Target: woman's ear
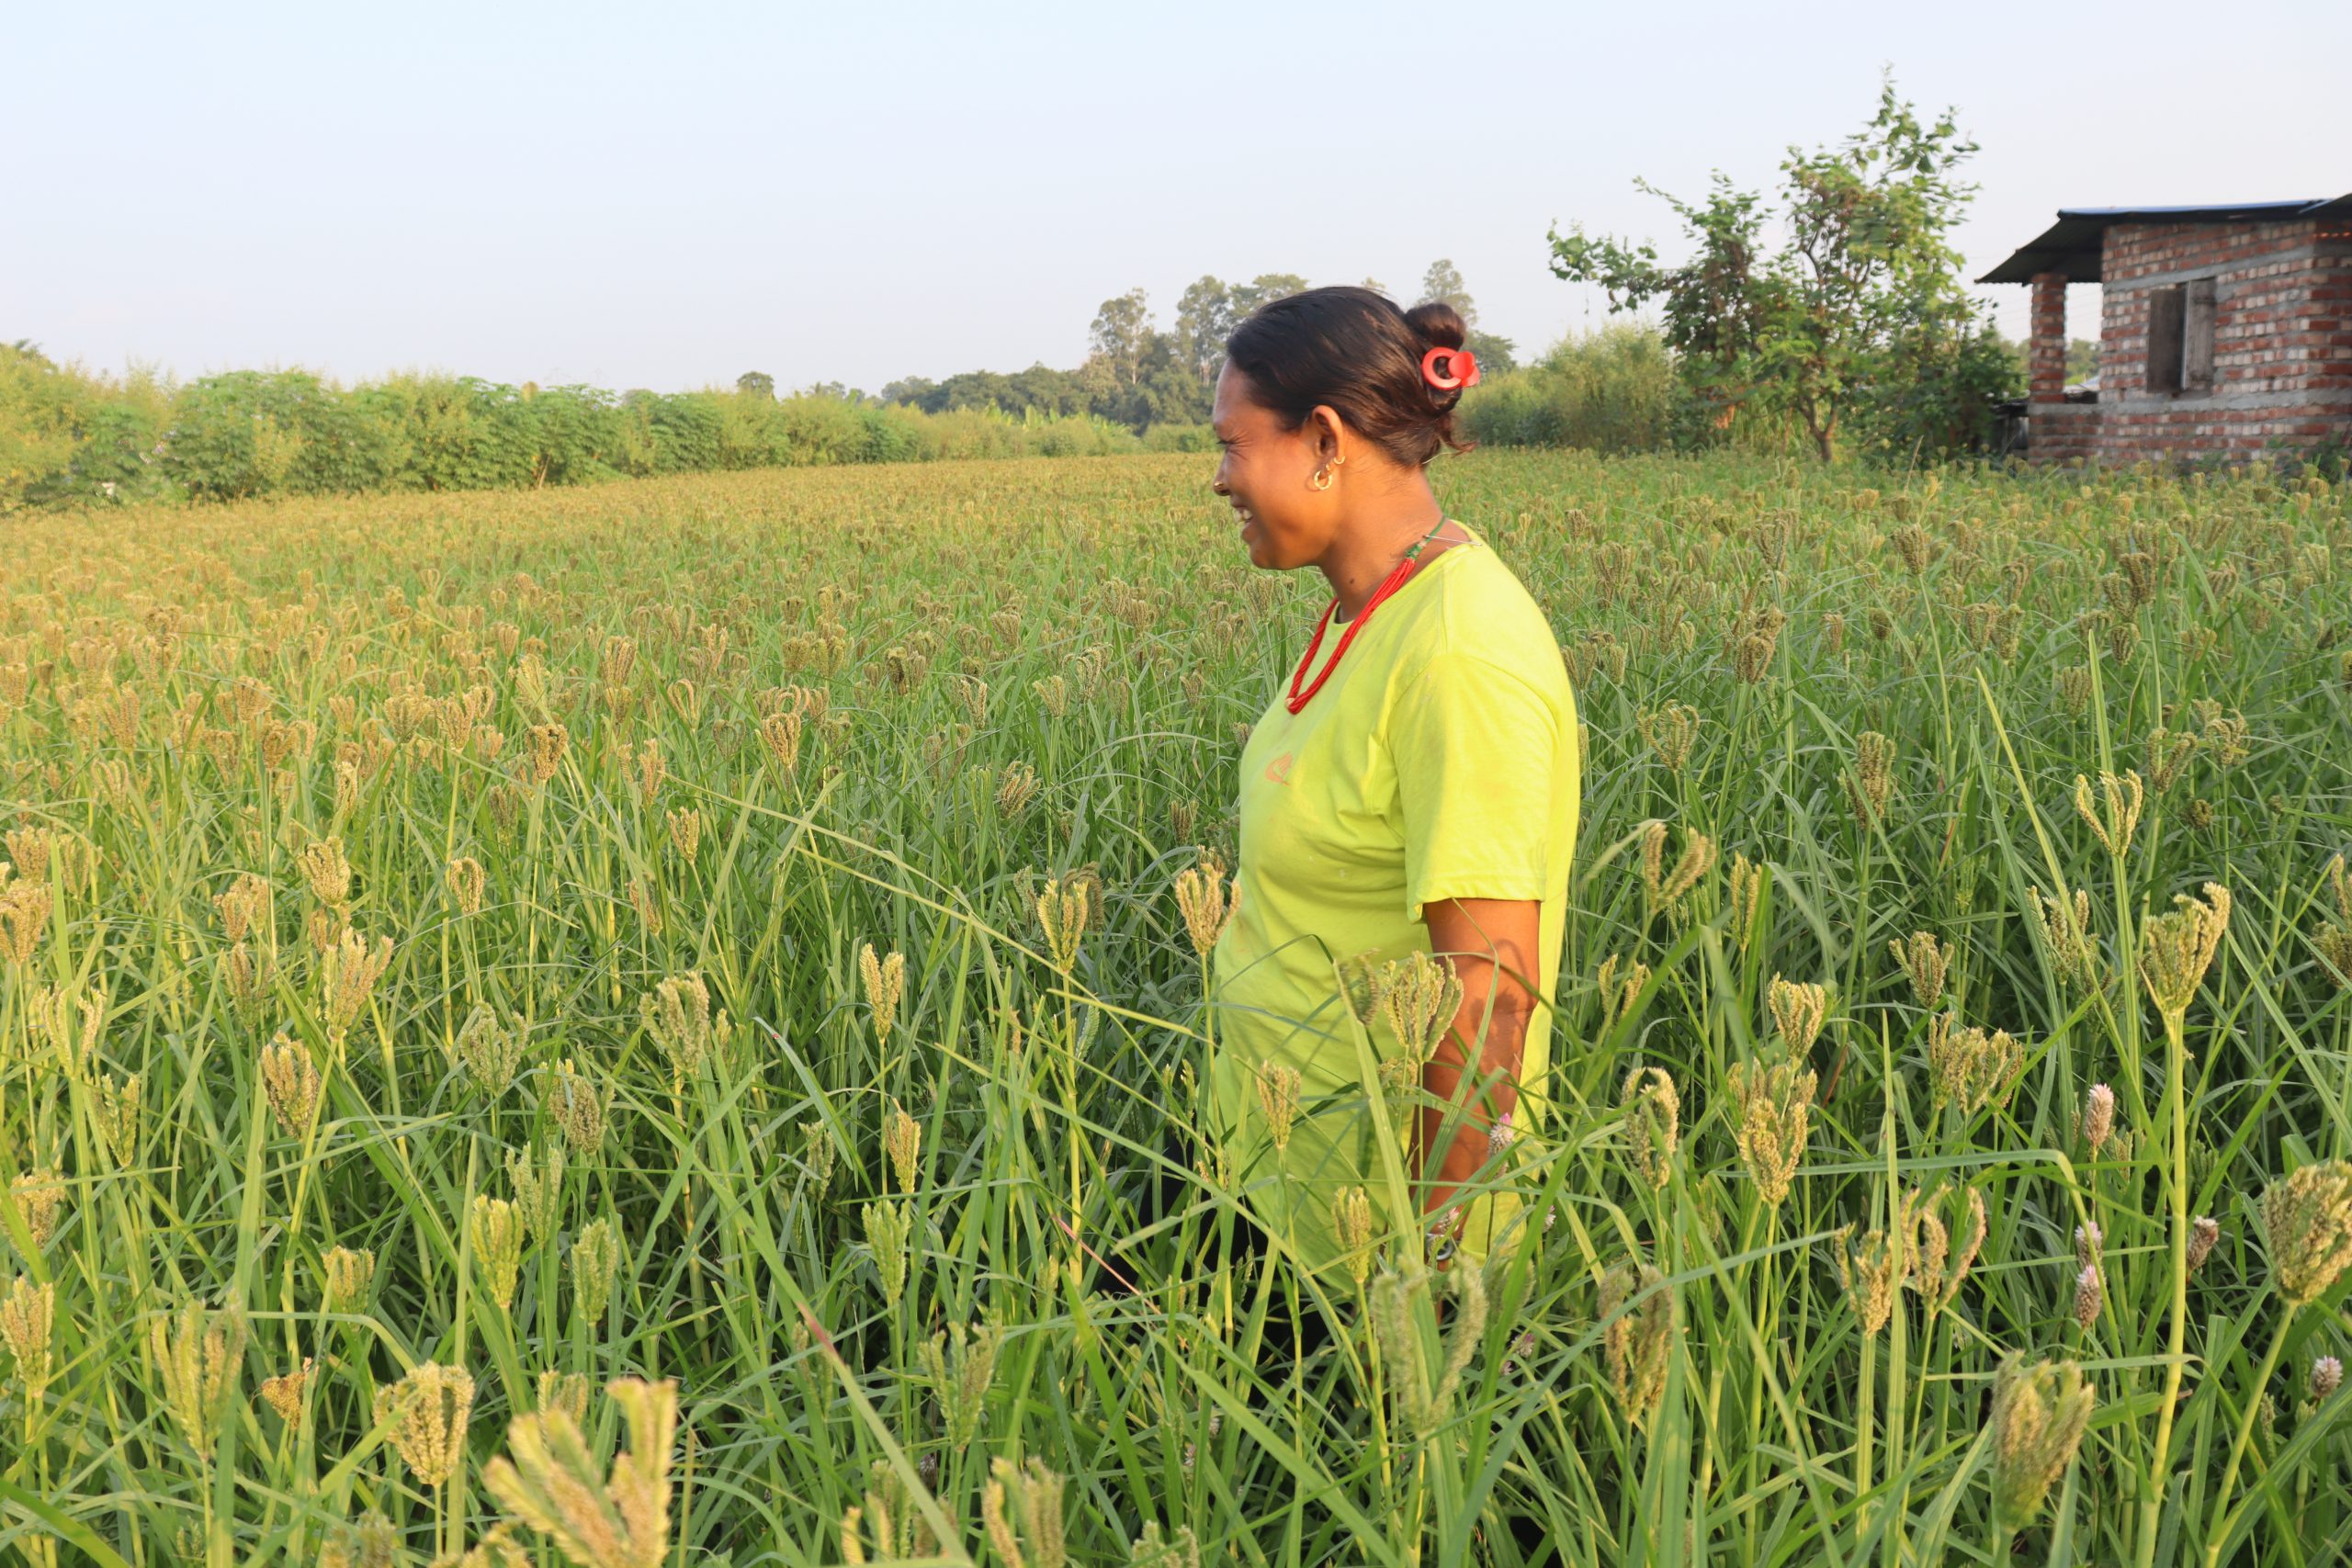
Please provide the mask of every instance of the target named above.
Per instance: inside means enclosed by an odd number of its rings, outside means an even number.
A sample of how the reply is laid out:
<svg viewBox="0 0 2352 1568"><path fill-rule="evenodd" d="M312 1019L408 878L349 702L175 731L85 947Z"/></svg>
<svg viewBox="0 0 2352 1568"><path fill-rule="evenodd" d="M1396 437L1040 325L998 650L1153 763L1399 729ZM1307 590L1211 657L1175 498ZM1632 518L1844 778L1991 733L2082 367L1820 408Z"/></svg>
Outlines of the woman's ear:
<svg viewBox="0 0 2352 1568"><path fill-rule="evenodd" d="M1341 432L1343 427L1338 414L1327 405L1318 404L1309 412L1306 422L1306 431L1317 463L1325 465L1342 457Z"/></svg>

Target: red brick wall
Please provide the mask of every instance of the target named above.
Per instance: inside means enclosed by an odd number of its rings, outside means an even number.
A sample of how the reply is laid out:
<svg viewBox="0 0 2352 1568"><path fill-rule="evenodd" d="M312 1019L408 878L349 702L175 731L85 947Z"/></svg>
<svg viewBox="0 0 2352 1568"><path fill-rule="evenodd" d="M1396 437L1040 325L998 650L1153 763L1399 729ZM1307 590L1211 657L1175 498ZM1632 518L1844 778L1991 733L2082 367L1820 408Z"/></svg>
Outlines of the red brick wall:
<svg viewBox="0 0 2352 1568"><path fill-rule="evenodd" d="M2052 271L2035 275L2030 281L2030 329L2029 357L2030 401L2037 405L2064 403L2066 379L2065 290L2068 283L2064 273Z"/></svg>
<svg viewBox="0 0 2352 1568"><path fill-rule="evenodd" d="M2036 458L2122 463L2149 458L2230 456L2352 444L2352 220L2267 223L2117 225L2105 233L2099 397L2094 421L2056 423L2046 408L2034 408ZM2208 276L2215 281L2213 384L2211 389L2162 394L2146 389L2151 288Z"/></svg>
<svg viewBox="0 0 2352 1568"><path fill-rule="evenodd" d="M2034 462L2075 463L2099 459L2100 407L2088 403L2046 402L2036 400L2030 405L2028 452Z"/></svg>

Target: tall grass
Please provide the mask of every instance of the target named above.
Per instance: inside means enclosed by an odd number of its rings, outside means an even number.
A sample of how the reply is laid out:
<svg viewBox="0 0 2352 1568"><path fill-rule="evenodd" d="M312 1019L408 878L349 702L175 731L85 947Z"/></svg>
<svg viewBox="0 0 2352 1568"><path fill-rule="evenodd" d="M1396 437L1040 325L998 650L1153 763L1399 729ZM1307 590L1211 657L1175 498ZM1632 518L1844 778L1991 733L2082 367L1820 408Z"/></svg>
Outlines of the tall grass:
<svg viewBox="0 0 2352 1568"><path fill-rule="evenodd" d="M421 1562L474 1548L544 1562L1157 1562L1521 1563L1536 1538L1574 1562L2325 1562L2342 1554L2345 1438L2325 1357L2341 1356L2351 902L2328 865L2346 840L2347 491L2312 481L1939 473L1886 494L1799 464L1485 453L1441 466L1441 491L1550 608L1578 687L1589 764L1546 1126L1486 1176L1525 1195L1530 1245L1480 1271L1423 1269L1411 1236L1336 1286L1213 1242L1262 1205L1268 1173L1163 1164L1167 1134L1197 1123L1214 1015L1177 879L1210 852L1233 865L1236 749L1313 617L1316 582L1250 572L1196 457L685 477L571 491L304 502L56 521L7 542L0 720L13 873L0 891L0 1546L38 1563Z"/></svg>

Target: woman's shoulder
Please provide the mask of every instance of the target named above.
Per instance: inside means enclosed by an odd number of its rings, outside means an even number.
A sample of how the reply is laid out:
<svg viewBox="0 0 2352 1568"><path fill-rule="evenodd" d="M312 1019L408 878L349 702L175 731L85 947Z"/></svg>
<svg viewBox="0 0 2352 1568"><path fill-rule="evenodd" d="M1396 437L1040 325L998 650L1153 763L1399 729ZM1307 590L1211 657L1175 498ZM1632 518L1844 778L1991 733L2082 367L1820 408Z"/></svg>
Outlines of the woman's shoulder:
<svg viewBox="0 0 2352 1568"><path fill-rule="evenodd" d="M1514 669L1533 669L1547 661L1554 671L1561 668L1560 648L1547 615L1516 573L1482 542L1454 547L1464 558L1443 578L1441 592L1413 651L1420 660L1449 654L1484 658Z"/></svg>

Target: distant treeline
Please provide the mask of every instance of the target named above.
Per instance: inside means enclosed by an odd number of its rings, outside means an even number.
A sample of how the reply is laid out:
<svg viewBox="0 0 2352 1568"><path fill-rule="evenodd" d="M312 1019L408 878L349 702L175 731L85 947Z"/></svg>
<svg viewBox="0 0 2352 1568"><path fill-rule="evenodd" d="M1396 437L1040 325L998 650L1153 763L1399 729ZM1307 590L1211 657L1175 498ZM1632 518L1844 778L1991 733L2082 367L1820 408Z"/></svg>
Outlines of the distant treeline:
<svg viewBox="0 0 2352 1568"><path fill-rule="evenodd" d="M149 374L115 378L56 364L24 343L0 346L0 509L346 493L524 488L721 469L976 457L1086 456L1210 446L1204 431L1169 428L1144 434L1084 412L1013 414L971 407L937 413L820 390L782 398L758 391L615 392L587 386L519 387L464 377L412 374L345 388L304 371L235 371L176 386Z"/></svg>
<svg viewBox="0 0 2352 1568"><path fill-rule="evenodd" d="M934 413L989 407L1009 413L1091 414L1142 434L1156 427L1205 424L1227 340L1236 326L1261 304L1306 289L1309 282L1299 275L1270 272L1243 284L1204 276L1182 292L1170 328L1156 325L1145 289L1136 288L1102 303L1090 327L1088 357L1075 369L1061 370L1038 363L1020 372L969 371L938 381L914 377L885 386L880 400ZM1514 362L1510 341L1478 330L1476 307L1453 262L1442 258L1426 269L1416 300L1443 299L1454 306L1471 330L1468 344L1487 371L1509 370ZM1363 287L1388 296L1383 284L1367 278Z"/></svg>

